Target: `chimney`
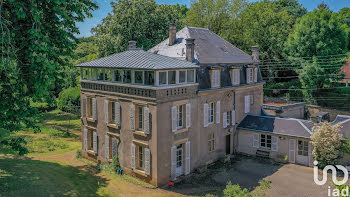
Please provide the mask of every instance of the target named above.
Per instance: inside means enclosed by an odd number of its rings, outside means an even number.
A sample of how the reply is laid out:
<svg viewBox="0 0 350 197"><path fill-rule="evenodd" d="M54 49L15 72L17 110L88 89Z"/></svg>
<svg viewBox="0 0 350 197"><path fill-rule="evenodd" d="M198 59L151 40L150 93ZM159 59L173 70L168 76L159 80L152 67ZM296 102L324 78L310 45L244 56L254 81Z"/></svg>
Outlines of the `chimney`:
<svg viewBox="0 0 350 197"><path fill-rule="evenodd" d="M137 49L136 46L136 41L132 41L132 40L127 43L129 43L128 48L128 50L136 50Z"/></svg>
<svg viewBox="0 0 350 197"><path fill-rule="evenodd" d="M174 24L170 24L169 27L169 46L171 46L175 44L176 38L176 25Z"/></svg>
<svg viewBox="0 0 350 197"><path fill-rule="evenodd" d="M252 52L252 58L255 63L258 63L259 61L259 47L257 46L252 46L252 50L251 48Z"/></svg>
<svg viewBox="0 0 350 197"><path fill-rule="evenodd" d="M193 62L194 60L194 44L195 46L194 41L196 39L190 38L185 39L186 41L186 60L190 62Z"/></svg>

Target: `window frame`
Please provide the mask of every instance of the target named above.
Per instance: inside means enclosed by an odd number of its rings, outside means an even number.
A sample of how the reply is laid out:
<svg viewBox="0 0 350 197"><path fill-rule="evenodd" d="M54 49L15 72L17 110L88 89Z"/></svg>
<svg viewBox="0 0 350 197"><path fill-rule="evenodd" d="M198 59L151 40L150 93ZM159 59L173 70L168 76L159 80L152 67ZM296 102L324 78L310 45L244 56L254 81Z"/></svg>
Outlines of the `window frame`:
<svg viewBox="0 0 350 197"><path fill-rule="evenodd" d="M260 141L259 143L261 148L262 148L266 149L271 150L272 144L272 136L267 134L260 134ZM264 143L265 145L261 145ZM264 139L264 142L263 141ZM268 142L269 141L271 142Z"/></svg>
<svg viewBox="0 0 350 197"><path fill-rule="evenodd" d="M180 84L184 84L187 83L187 74L186 70L180 70L178 71L179 75L179 79L178 83ZM184 81L181 81L181 73L184 73Z"/></svg>
<svg viewBox="0 0 350 197"><path fill-rule="evenodd" d="M177 74L176 76L177 73L176 70L169 70L171 71L166 71L168 72L167 76L168 82L167 80L168 85L175 85L177 80L176 79ZM170 72L174 73L174 83L170 83L170 73L169 75Z"/></svg>
<svg viewBox="0 0 350 197"><path fill-rule="evenodd" d="M177 146L176 149L176 168L183 167L184 153L184 149L183 144L181 144ZM178 154L179 151L181 151L181 154ZM179 159L180 158L182 159ZM180 164L182 165L179 165Z"/></svg>
<svg viewBox="0 0 350 197"><path fill-rule="evenodd" d="M124 69L122 75L122 83L129 84L133 83L132 82L132 71L128 69ZM130 73L130 79L129 80L127 79L128 77L127 78L127 73Z"/></svg>
<svg viewBox="0 0 350 197"><path fill-rule="evenodd" d="M227 126L231 125L231 119L232 119L231 115L232 115L230 111L226 112L226 122Z"/></svg>
<svg viewBox="0 0 350 197"><path fill-rule="evenodd" d="M208 105L208 125L213 124L214 124L215 120L215 116L216 112L215 109L216 111L215 107L216 109L216 102L209 102ZM212 115L211 113L212 111ZM212 117L212 121L211 119Z"/></svg>
<svg viewBox="0 0 350 197"><path fill-rule="evenodd" d="M222 70L218 69L213 69L211 72L211 87L214 88L220 88L221 83L219 82L221 81L220 76L220 71ZM217 81L215 80L217 76L217 79L218 77Z"/></svg>
<svg viewBox="0 0 350 197"><path fill-rule="evenodd" d="M144 75L143 82L144 85L153 86L155 85L155 71L144 71ZM147 74L148 73L153 73L153 83L146 83L147 81L147 76L146 78Z"/></svg>
<svg viewBox="0 0 350 197"><path fill-rule="evenodd" d="M193 69L188 69L186 72L186 83L195 83L195 70ZM192 76L192 81L189 80L189 76ZM193 74L189 74L190 71L193 71Z"/></svg>
<svg viewBox="0 0 350 197"><path fill-rule="evenodd" d="M137 149L138 155L137 159L138 169L144 171L145 167L145 153L144 155L145 148L143 146L139 145L137 145Z"/></svg>
<svg viewBox="0 0 350 197"><path fill-rule="evenodd" d="M215 139L215 133L213 132L211 133L209 133L208 136L208 152L211 153L215 151L216 150Z"/></svg>
<svg viewBox="0 0 350 197"><path fill-rule="evenodd" d="M185 113L184 109L185 109L184 105L180 105L176 106L177 108L177 122L176 120L177 124L177 130L184 128L184 111ZM180 117L181 119L181 121L182 125L180 125ZM180 115L180 107L181 109L181 117Z"/></svg>
<svg viewBox="0 0 350 197"><path fill-rule="evenodd" d="M297 154L301 156L309 156L308 151L308 146L309 146L307 141L302 140L298 140L298 151L297 151L298 153ZM302 149L300 149L300 145L302 146ZM300 144L299 143L300 142L302 142L302 144ZM300 153L301 151L301 155Z"/></svg>
<svg viewBox="0 0 350 197"><path fill-rule="evenodd" d="M134 71L133 83L136 84L143 85L145 80L144 73L144 71L140 70L134 70L133 73ZM136 82L136 73L141 73L141 82Z"/></svg>
<svg viewBox="0 0 350 197"><path fill-rule="evenodd" d="M144 111L143 106L136 105L137 119L137 130L139 131L143 131L144 123L143 124L144 119L143 115ZM140 112L141 109L141 114ZM140 126L141 123L141 128Z"/></svg>
<svg viewBox="0 0 350 197"><path fill-rule="evenodd" d="M166 71L160 71L158 73L159 79L158 80L158 84L161 86L169 84L168 83L168 72ZM165 83L161 83L160 79L162 78L160 76L162 72L163 73L165 74Z"/></svg>

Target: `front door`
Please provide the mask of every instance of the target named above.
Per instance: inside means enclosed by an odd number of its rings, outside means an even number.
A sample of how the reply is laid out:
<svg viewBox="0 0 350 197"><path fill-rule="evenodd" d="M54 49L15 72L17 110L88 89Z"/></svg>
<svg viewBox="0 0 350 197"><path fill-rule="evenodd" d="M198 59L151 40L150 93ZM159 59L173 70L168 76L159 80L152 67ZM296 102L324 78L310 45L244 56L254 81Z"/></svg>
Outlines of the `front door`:
<svg viewBox="0 0 350 197"><path fill-rule="evenodd" d="M291 163L295 163L295 150L296 140L294 139L289 139L289 157L288 155L289 159L290 164Z"/></svg>
<svg viewBox="0 0 350 197"><path fill-rule="evenodd" d="M183 174L183 146L182 144L178 146L177 145L176 156L176 176L179 176Z"/></svg>
<svg viewBox="0 0 350 197"><path fill-rule="evenodd" d="M297 153L296 162L299 164L308 166L309 160L308 147L308 143L307 141L299 140L298 139Z"/></svg>
<svg viewBox="0 0 350 197"><path fill-rule="evenodd" d="M226 153L227 155L230 154L230 141L231 135L226 135Z"/></svg>

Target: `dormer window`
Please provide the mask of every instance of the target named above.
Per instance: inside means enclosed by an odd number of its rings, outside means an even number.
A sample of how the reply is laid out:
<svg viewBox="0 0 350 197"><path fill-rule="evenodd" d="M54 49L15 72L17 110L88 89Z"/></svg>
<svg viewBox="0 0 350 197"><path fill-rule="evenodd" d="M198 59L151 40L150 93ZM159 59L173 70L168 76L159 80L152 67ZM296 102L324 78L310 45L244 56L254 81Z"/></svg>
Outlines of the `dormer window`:
<svg viewBox="0 0 350 197"><path fill-rule="evenodd" d="M215 70L211 70L210 74L211 76L210 75L211 79L211 87L214 88L219 88L220 86L220 70L218 69L213 69Z"/></svg>
<svg viewBox="0 0 350 197"><path fill-rule="evenodd" d="M235 69L231 69L231 75L232 85L239 85L240 83L240 69L238 68L233 68Z"/></svg>
<svg viewBox="0 0 350 197"><path fill-rule="evenodd" d="M257 80L258 68L256 67L248 67L247 70L247 81L248 85L250 83L257 82Z"/></svg>

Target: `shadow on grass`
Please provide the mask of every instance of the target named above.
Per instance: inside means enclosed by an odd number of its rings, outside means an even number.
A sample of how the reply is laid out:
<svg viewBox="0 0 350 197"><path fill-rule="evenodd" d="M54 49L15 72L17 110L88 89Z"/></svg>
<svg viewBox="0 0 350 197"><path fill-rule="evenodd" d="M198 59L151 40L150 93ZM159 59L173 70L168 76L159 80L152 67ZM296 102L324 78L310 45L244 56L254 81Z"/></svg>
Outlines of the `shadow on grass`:
<svg viewBox="0 0 350 197"><path fill-rule="evenodd" d="M241 186L241 188L246 188L250 191L254 190L259 185L259 181L275 173L278 169L282 167L283 165L275 163L272 160L239 155L231 159L231 163L224 163L220 161L215 162L213 165L209 166L205 172L201 173L195 172L186 177L183 178L179 183L175 184L175 187L168 188L168 190L186 195L200 195L211 194L219 196L222 196L227 183L230 182L234 185L237 184Z"/></svg>
<svg viewBox="0 0 350 197"><path fill-rule="evenodd" d="M26 159L0 158L0 196L97 196L101 195L101 190L105 189L107 180L84 171L74 167L50 162Z"/></svg>

